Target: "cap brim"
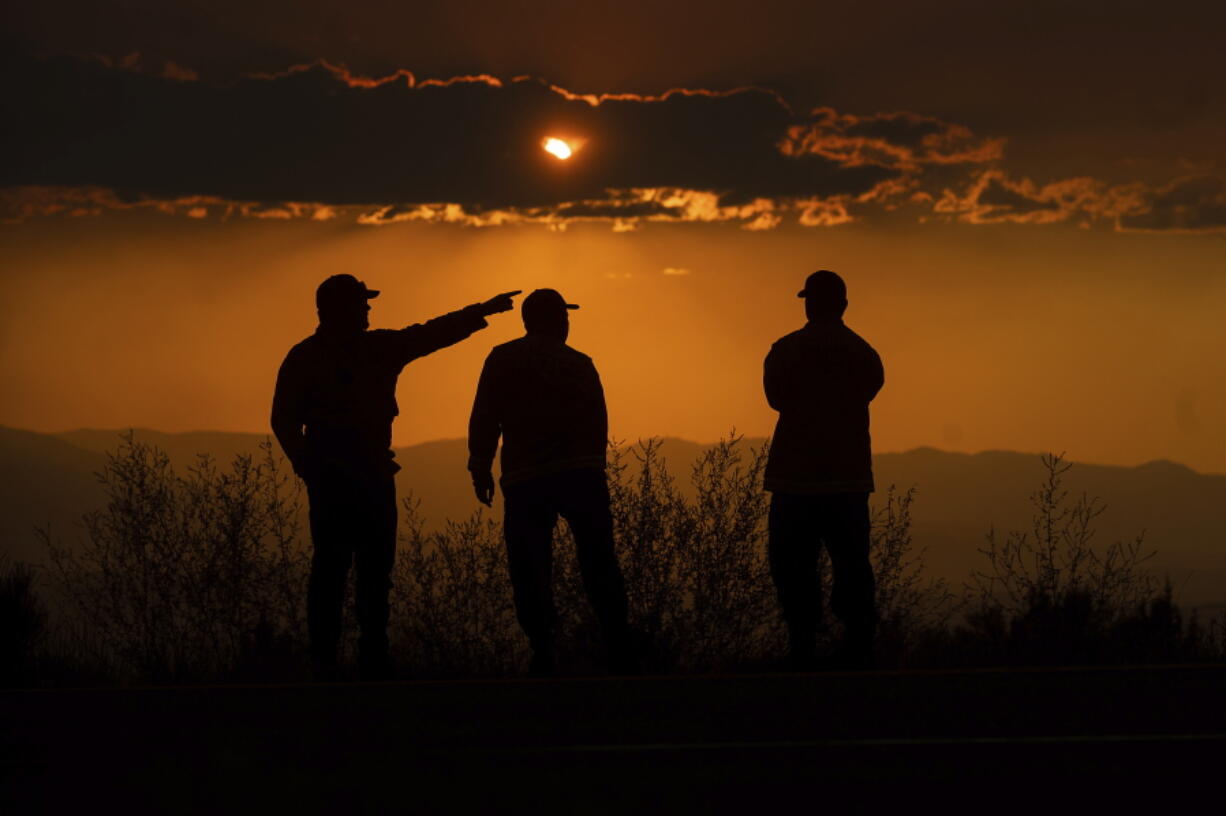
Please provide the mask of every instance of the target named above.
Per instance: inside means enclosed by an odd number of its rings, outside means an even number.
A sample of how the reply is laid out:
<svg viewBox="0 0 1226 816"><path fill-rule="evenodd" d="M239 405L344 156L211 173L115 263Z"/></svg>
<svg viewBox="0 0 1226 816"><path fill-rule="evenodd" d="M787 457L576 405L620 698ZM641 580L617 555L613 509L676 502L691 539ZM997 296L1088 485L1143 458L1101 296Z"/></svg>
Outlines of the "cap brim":
<svg viewBox="0 0 1226 816"><path fill-rule="evenodd" d="M802 290L797 293L797 297L799 298L803 298L807 295L805 290Z"/></svg>
<svg viewBox="0 0 1226 816"><path fill-rule="evenodd" d="M366 299L371 299L376 297L380 295L380 290L376 290L366 289L365 294Z"/></svg>
<svg viewBox="0 0 1226 816"><path fill-rule="evenodd" d="M572 304L565 304L565 308L569 310L576 310L580 308L578 304Z"/></svg>

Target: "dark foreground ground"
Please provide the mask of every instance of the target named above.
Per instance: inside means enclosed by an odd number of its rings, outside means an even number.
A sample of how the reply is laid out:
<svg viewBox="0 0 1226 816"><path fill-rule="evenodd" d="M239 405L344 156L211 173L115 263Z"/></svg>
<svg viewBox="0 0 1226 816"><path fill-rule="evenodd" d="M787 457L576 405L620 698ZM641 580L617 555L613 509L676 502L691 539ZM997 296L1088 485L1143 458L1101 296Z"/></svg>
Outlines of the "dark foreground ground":
<svg viewBox="0 0 1226 816"><path fill-rule="evenodd" d="M619 678L349 685L235 686L0 692L0 813L236 813L516 812L526 810L576 813L733 812L1046 812L1219 812L1226 798L1226 666L705 677Z"/></svg>

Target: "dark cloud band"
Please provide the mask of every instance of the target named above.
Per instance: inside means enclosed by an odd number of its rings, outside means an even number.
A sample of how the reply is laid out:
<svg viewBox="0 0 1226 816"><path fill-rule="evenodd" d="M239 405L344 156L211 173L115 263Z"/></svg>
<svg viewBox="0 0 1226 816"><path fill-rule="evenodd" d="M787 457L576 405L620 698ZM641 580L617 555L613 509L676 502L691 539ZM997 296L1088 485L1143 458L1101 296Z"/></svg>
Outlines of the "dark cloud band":
<svg viewBox="0 0 1226 816"><path fill-rule="evenodd" d="M150 75L89 61L64 58L9 67L4 115L15 127L0 170L0 184L11 186L102 187L123 198L205 196L242 201L310 201L336 205L455 202L470 210L538 207L601 199L608 189L675 187L717 191L729 206L758 198L862 195L901 173L895 168L817 154L786 156L777 147L795 117L775 94L753 88L722 94L674 92L658 98L622 96L591 100L527 79L504 83L484 77L441 83L416 83L405 73L386 81L360 81L324 64L220 87L180 78ZM548 134L582 140L585 147L564 165L543 152L539 142Z"/></svg>
<svg viewBox="0 0 1226 816"><path fill-rule="evenodd" d="M150 207L194 217L317 218L351 217L364 225L419 220L477 225L603 221L628 230L643 222L729 221L750 229L771 229L788 217L805 226L832 226L901 206L968 223L1108 223L1121 230L1226 232L1226 185L1216 177L1186 178L1157 189L1138 184L1111 186L1086 176L1041 184L1012 177L1001 168L1004 139L978 137L964 126L906 111L853 116L824 107L798 114L775 93L755 87L721 91L677 89L656 97L629 94L581 95L527 77L505 82L485 75L421 81L405 70L371 80L321 62L221 85L202 83L190 69L168 63L159 74L139 71L137 62L62 57L39 61L10 55L4 65L0 115L9 123L0 160L0 216L12 220L35 214L90 214L108 209ZM541 149L547 136L566 138L578 149L564 162Z"/></svg>

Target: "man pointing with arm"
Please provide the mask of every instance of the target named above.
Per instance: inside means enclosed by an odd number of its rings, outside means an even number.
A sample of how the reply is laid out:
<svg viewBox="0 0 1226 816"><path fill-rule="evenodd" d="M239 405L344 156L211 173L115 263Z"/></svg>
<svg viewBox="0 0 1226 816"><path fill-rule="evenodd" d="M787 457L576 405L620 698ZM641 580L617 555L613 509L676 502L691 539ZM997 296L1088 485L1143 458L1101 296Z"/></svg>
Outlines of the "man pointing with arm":
<svg viewBox="0 0 1226 816"><path fill-rule="evenodd" d="M346 581L351 564L356 568L356 606L360 629L359 654L361 679L391 679L387 632L390 575L395 555L397 515L394 475L399 469L391 449L391 424L398 413L395 392L399 372L411 361L461 341L487 325L485 317L512 309L515 290L402 330L368 329L369 301L379 294L348 273L328 277L317 289L318 329L289 351L279 371L272 408L271 427L295 471L308 485L310 531L314 550L308 594L308 624L313 667L318 679L339 679L337 656Z"/></svg>

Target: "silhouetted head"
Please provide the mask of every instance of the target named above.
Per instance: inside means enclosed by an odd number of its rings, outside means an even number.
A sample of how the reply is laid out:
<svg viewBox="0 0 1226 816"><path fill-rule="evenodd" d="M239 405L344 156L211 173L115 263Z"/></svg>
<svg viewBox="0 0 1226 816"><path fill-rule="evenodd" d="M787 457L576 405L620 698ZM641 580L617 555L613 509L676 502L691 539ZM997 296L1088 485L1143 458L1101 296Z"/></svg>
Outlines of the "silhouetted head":
<svg viewBox="0 0 1226 816"><path fill-rule="evenodd" d="M521 312L525 328L530 335L539 335L553 338L565 342L569 332L569 310L579 309L579 305L567 303L560 293L553 289L536 289L522 300Z"/></svg>
<svg viewBox="0 0 1226 816"><path fill-rule="evenodd" d="M363 331L369 326L368 315L370 308L368 301L378 295L379 291L367 288L365 284L351 274L338 274L330 277L321 283L316 292L316 304L321 325L333 330L352 331Z"/></svg>
<svg viewBox="0 0 1226 816"><path fill-rule="evenodd" d="M820 270L809 275L802 290L798 293L798 297L804 298L806 316L811 321L827 321L841 319L847 306L846 289L845 283L839 275L830 270Z"/></svg>

